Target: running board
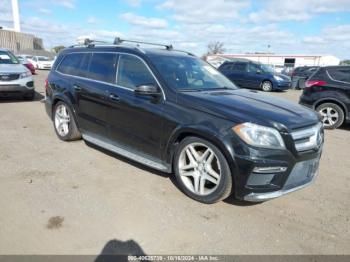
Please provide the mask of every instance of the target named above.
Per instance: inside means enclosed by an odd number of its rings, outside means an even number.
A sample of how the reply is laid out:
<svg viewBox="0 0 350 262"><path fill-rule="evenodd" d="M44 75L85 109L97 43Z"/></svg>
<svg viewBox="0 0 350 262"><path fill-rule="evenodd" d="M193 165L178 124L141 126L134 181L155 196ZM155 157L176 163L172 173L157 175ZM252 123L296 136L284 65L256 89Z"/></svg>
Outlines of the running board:
<svg viewBox="0 0 350 262"><path fill-rule="evenodd" d="M138 154L131 152L125 149L107 142L106 142L101 139L88 134L82 134L83 139L93 144L120 155L140 163L147 166L161 171L170 173L171 169L165 165L161 163L155 161Z"/></svg>

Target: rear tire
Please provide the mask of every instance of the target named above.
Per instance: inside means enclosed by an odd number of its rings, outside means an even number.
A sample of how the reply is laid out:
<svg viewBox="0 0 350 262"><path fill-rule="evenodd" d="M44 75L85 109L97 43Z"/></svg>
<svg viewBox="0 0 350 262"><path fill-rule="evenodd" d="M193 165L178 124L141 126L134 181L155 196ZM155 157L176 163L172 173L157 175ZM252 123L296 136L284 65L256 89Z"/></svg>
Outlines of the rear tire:
<svg viewBox="0 0 350 262"><path fill-rule="evenodd" d="M174 167L176 179L181 190L188 196L197 201L207 204L215 203L226 198L231 194L232 186L232 175L227 161L221 151L214 145L208 141L197 137L187 137L180 142L174 158Z"/></svg>
<svg viewBox="0 0 350 262"><path fill-rule="evenodd" d="M319 105L316 109L316 110L322 117L323 124L325 129L335 129L341 126L344 121L344 112L342 108L336 104L332 103L326 103Z"/></svg>
<svg viewBox="0 0 350 262"><path fill-rule="evenodd" d="M77 125L75 121L73 113L69 106L65 103L61 101L59 101L55 106L53 113L53 121L54 127L56 134L59 138L60 139L64 141L72 141L76 140L81 139L81 134L78 129Z"/></svg>
<svg viewBox="0 0 350 262"><path fill-rule="evenodd" d="M273 88L272 82L271 82L267 80L268 81L263 81L261 85L262 90L266 92L271 92Z"/></svg>

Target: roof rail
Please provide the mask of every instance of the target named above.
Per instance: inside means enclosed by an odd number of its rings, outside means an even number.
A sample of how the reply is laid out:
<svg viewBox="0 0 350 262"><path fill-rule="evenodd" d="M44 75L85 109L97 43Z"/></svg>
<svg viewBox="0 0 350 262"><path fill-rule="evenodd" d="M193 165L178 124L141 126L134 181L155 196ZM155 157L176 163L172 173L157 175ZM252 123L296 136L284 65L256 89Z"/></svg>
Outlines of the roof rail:
<svg viewBox="0 0 350 262"><path fill-rule="evenodd" d="M171 45L162 44L149 42L139 41L134 40L130 40L122 39L118 37L116 37L113 43L113 44L118 45L122 44L124 42L140 44L152 45L165 47L167 51L168 50L173 50L173 46Z"/></svg>
<svg viewBox="0 0 350 262"><path fill-rule="evenodd" d="M194 54L186 51L174 49L172 45L161 44L157 43L147 42L134 40L130 40L122 39L118 37L116 37L113 42L113 43L105 41L89 39L89 38L84 39L83 43L69 46L69 48L80 47L94 47L96 44L101 45L116 46L120 45L125 42L128 43L135 43L137 44L135 48L144 53L144 52L139 46L139 44L144 44L148 45L161 46L166 48L166 50L173 51L182 52L192 56L196 56Z"/></svg>

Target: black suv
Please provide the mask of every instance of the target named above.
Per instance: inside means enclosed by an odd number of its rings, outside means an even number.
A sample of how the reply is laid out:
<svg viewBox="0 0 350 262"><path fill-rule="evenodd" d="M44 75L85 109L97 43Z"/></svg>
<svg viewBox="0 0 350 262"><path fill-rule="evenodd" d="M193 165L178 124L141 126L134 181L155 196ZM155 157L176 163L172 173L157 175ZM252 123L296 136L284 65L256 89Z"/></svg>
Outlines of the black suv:
<svg viewBox="0 0 350 262"><path fill-rule="evenodd" d="M339 127L345 122L350 122L350 66L330 66L328 67L322 67L311 76L305 84L305 88L300 98L300 104L302 104L316 110L321 115L324 126L328 129L334 129Z"/></svg>
<svg viewBox="0 0 350 262"><path fill-rule="evenodd" d="M213 203L228 197L232 192L237 198L249 201L262 201L277 197L306 186L313 180L317 170L323 143L323 128L319 118L315 112L293 103L248 90L238 89L232 83L213 67L191 54L173 50L170 45L163 49L146 49L125 45L119 40L112 46L92 44L64 49L59 55L48 77L46 85L46 111L53 121L55 131L60 139L66 141L82 138L91 143L153 168L169 173L174 173L181 189L190 197L204 203Z"/></svg>

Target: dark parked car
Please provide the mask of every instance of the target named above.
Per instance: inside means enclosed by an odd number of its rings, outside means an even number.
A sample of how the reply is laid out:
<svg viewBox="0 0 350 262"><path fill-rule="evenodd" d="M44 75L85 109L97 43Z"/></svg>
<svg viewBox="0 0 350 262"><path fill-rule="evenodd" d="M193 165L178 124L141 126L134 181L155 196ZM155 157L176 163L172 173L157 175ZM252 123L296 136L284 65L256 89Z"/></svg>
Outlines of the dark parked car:
<svg viewBox="0 0 350 262"><path fill-rule="evenodd" d="M257 62L253 62L249 60L242 59L237 61L228 61L223 64L217 69L222 73L239 87L254 89L261 89L268 92L274 90L285 90L290 88L291 82L289 77L285 75L275 73L272 68Z"/></svg>
<svg viewBox="0 0 350 262"><path fill-rule="evenodd" d="M302 96L300 98L300 103L317 111L322 116L322 120L325 128L332 129L337 128L345 122L350 122L350 66L331 66L327 67L323 67L319 69L306 81Z"/></svg>
<svg viewBox="0 0 350 262"><path fill-rule="evenodd" d="M180 188L191 198L204 203L214 203L233 194L238 198L250 201L262 201L281 196L306 186L312 182L317 170L323 144L323 128L318 115L313 111L302 106L249 90L239 89L212 66L191 54L173 50L170 45L164 49L142 49L138 47L124 46L119 39L114 45L89 45L69 48L61 51L48 77L46 84L46 110L52 120L57 135L61 140L68 141L82 138L91 143L163 172L174 173Z"/></svg>
<svg viewBox="0 0 350 262"><path fill-rule="evenodd" d="M320 67L316 66L305 66L301 67L296 67L293 71L291 75L292 81L292 88L295 89L303 89L305 86L305 81Z"/></svg>

